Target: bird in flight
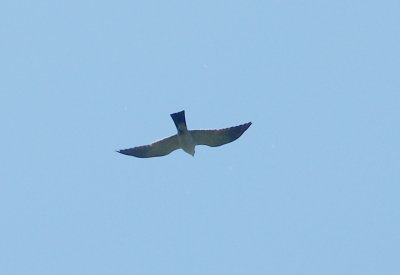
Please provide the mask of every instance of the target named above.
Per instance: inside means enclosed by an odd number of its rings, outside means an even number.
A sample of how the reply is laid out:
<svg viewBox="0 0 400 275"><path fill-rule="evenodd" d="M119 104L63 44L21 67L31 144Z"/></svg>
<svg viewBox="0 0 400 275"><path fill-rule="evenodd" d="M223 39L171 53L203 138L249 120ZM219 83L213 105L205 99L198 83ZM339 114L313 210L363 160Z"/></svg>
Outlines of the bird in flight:
<svg viewBox="0 0 400 275"><path fill-rule="evenodd" d="M185 118L185 111L170 114L174 122L177 129L177 134L171 136L154 142L150 144L117 151L122 154L143 158L157 157L164 156L178 149L182 149L187 153L194 156L195 152L195 145L205 145L215 147L229 143L237 139L249 128L252 123L250 122L240 125L223 129L207 130L188 130Z"/></svg>

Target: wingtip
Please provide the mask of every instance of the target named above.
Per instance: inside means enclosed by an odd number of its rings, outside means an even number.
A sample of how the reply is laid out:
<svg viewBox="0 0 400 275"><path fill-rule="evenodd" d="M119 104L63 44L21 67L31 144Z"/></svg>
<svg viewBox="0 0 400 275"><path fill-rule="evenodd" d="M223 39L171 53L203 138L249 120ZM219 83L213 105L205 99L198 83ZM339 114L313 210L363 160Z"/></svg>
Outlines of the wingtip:
<svg viewBox="0 0 400 275"><path fill-rule="evenodd" d="M115 152L125 155L129 155L127 156L131 155L127 153L126 150L122 149L123 150L118 150Z"/></svg>
<svg viewBox="0 0 400 275"><path fill-rule="evenodd" d="M252 125L252 122L248 122L242 125L245 126L246 130Z"/></svg>

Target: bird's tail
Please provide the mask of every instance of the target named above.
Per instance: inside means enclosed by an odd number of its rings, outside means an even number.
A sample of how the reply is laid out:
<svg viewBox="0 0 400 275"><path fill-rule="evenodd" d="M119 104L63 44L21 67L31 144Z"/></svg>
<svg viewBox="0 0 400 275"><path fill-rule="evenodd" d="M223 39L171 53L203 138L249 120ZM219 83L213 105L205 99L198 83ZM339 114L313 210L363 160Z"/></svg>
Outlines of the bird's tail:
<svg viewBox="0 0 400 275"><path fill-rule="evenodd" d="M179 132L187 131L187 127L185 119L185 112L184 110L179 112L171 114L171 116L175 124L178 131Z"/></svg>

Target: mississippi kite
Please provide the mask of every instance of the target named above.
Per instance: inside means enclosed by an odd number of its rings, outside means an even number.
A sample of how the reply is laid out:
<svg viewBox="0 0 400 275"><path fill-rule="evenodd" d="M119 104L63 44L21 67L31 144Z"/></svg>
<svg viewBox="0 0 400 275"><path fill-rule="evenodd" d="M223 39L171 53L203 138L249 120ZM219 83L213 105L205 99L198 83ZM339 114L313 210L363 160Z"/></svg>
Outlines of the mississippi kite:
<svg viewBox="0 0 400 275"><path fill-rule="evenodd" d="M252 123L250 122L241 125L228 128L211 130L188 130L185 119L185 111L175 113L171 114L173 120L177 129L177 134L154 142L148 145L147 145L116 151L122 154L143 158L158 157L166 155L177 149L182 149L187 153L194 156L195 152L195 145L205 145L215 147L229 143L237 139L249 128Z"/></svg>

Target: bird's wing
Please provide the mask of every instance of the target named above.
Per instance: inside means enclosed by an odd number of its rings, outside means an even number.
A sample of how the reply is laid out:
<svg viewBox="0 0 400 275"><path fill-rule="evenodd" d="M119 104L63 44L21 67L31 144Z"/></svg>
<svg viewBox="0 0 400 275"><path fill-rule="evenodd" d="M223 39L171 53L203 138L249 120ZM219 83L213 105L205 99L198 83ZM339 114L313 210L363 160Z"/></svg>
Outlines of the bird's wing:
<svg viewBox="0 0 400 275"><path fill-rule="evenodd" d="M178 140L177 135L174 135L169 137L159 140L151 144L118 151L119 153L136 157L143 158L158 157L166 155L179 148L180 148Z"/></svg>
<svg viewBox="0 0 400 275"><path fill-rule="evenodd" d="M241 125L223 129L211 130L191 130L190 132L192 135L197 146L198 145L205 145L214 147L223 145L231 142L239 138L250 126L252 122L249 122Z"/></svg>

